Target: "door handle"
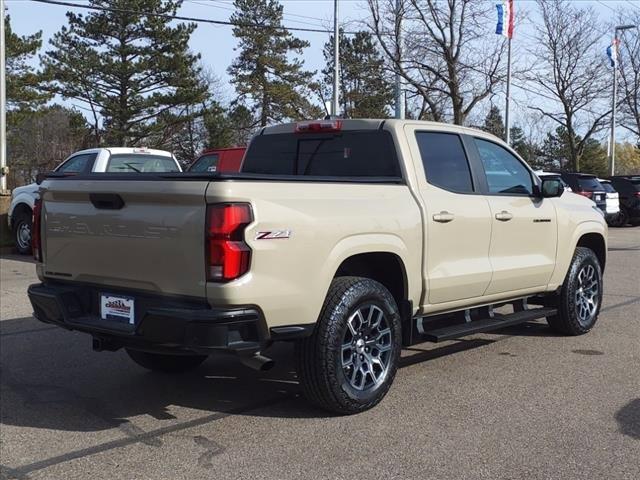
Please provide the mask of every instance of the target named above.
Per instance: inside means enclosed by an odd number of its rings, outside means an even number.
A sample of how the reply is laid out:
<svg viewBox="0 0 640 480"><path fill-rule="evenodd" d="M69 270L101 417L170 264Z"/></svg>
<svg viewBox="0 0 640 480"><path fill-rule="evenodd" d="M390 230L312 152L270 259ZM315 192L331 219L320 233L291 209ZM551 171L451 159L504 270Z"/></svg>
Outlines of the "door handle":
<svg viewBox="0 0 640 480"><path fill-rule="evenodd" d="M502 212L496 213L495 218L500 221L508 221L512 219L514 217L513 216L510 212L503 210Z"/></svg>
<svg viewBox="0 0 640 480"><path fill-rule="evenodd" d="M454 216L453 214L446 211L442 211L438 214L434 214L432 217L435 222L443 223L447 223L453 221L455 217Z"/></svg>

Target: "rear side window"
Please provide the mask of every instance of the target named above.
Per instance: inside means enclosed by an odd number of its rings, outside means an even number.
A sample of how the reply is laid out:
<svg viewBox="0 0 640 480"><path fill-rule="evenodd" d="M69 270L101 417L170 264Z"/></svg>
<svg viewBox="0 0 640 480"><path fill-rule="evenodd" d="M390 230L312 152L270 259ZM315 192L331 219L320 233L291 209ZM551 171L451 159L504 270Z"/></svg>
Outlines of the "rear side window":
<svg viewBox="0 0 640 480"><path fill-rule="evenodd" d="M131 172L140 173L146 173L150 172L157 173L161 173L178 172L179 170L175 161L170 157L142 154L113 154L109 159L106 171L108 172L127 173Z"/></svg>
<svg viewBox="0 0 640 480"><path fill-rule="evenodd" d="M615 193L616 191L610 183L606 182L600 182L604 190L608 193Z"/></svg>
<svg viewBox="0 0 640 480"><path fill-rule="evenodd" d="M207 172L215 172L217 169L219 158L219 154L210 154L200 157L189 169L190 172L200 172L198 173Z"/></svg>
<svg viewBox="0 0 640 480"><path fill-rule="evenodd" d="M507 150L499 145L492 142L478 138L474 138L485 173L490 193L509 195L531 195L533 192L533 180L530 171L513 155Z"/></svg>
<svg viewBox="0 0 640 480"><path fill-rule="evenodd" d="M463 146L461 138L456 134L433 132L416 132L416 137L428 182L433 185L454 192L468 193L473 192L473 185L468 161Z"/></svg>
<svg viewBox="0 0 640 480"><path fill-rule="evenodd" d="M588 191L603 191L604 187L600 183L595 177L580 177L578 180L578 184L581 190Z"/></svg>
<svg viewBox="0 0 640 480"><path fill-rule="evenodd" d="M392 139L388 131L377 130L343 131L338 133L300 134L294 133L261 135L254 138L246 154L242 167L242 172L247 173L279 175L296 175L330 177L401 177L400 170Z"/></svg>
<svg viewBox="0 0 640 480"><path fill-rule="evenodd" d="M93 162L96 156L95 152L88 154L80 154L70 158L59 167L55 170L58 172L69 173L76 173L89 172L93 166Z"/></svg>

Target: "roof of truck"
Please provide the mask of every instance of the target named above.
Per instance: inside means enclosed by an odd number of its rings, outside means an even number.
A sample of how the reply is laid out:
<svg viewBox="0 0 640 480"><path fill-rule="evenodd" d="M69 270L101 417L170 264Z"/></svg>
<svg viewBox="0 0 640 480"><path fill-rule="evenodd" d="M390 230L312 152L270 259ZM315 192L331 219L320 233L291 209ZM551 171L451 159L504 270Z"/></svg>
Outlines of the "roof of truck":
<svg viewBox="0 0 640 480"><path fill-rule="evenodd" d="M102 147L98 148L94 148L78 151L73 153L73 155L85 153L95 153L99 152L103 150L108 150L112 154L147 154L159 156L169 157L173 157L172 153L168 151L153 149L142 147Z"/></svg>
<svg viewBox="0 0 640 480"><path fill-rule="evenodd" d="M484 136L492 137L502 141L488 132L473 128L446 123L420 120L380 119L320 119L316 120L286 123L265 127L261 130L260 134L266 134L289 133L294 132L300 124L331 122L341 122L341 130L358 130L379 129L385 126L392 126L397 128L401 128L405 125L419 125L429 129L466 134L480 134Z"/></svg>

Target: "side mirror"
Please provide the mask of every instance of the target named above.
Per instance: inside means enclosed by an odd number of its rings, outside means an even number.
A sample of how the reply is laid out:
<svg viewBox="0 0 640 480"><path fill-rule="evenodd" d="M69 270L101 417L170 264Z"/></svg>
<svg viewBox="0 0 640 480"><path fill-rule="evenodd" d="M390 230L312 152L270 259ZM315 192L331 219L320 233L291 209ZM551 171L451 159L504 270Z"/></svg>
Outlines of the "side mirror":
<svg viewBox="0 0 640 480"><path fill-rule="evenodd" d="M542 180L541 193L543 198L549 198L560 197L564 192L564 186L559 178L543 178Z"/></svg>
<svg viewBox="0 0 640 480"><path fill-rule="evenodd" d="M44 180L46 178L46 174L42 173L38 173L36 176L36 184L40 185Z"/></svg>

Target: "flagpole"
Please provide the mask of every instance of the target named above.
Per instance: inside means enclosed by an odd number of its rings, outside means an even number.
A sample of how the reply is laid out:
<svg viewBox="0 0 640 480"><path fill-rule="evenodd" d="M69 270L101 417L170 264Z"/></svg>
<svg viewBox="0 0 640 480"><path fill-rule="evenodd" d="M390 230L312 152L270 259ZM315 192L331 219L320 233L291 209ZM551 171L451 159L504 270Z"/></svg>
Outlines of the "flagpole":
<svg viewBox="0 0 640 480"><path fill-rule="evenodd" d="M334 0L334 60L333 85L333 91L331 107L331 116L338 117L340 108L339 101L340 79L340 65L339 44L340 40L339 23L338 14L339 16L338 0Z"/></svg>
<svg viewBox="0 0 640 480"><path fill-rule="evenodd" d="M615 126L616 109L617 89L617 57L614 62L613 73L613 89L612 104L611 127L610 150L610 175L613 176L615 175ZM616 39L614 37L614 43L616 50L617 48ZM617 49L616 54L617 56Z"/></svg>
<svg viewBox="0 0 640 480"><path fill-rule="evenodd" d="M510 97L511 75L511 43L512 39L509 35L508 42L507 65L507 75L506 96L505 119L505 140L508 146L510 144Z"/></svg>

